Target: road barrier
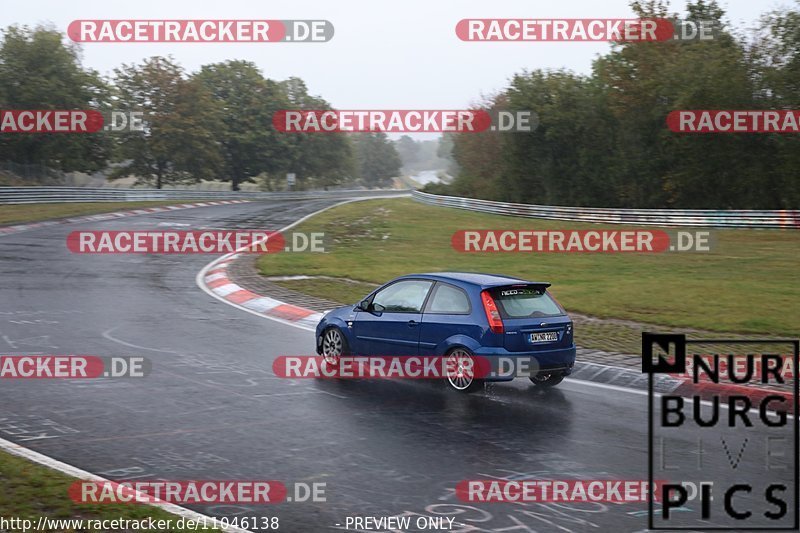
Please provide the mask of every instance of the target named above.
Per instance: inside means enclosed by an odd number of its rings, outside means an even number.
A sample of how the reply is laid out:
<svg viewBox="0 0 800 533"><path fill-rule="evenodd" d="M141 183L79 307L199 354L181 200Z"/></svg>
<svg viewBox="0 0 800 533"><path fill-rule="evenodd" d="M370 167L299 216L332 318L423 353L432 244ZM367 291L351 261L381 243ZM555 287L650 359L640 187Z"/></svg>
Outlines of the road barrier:
<svg viewBox="0 0 800 533"><path fill-rule="evenodd" d="M126 202L164 200L205 200L221 199L275 200L310 199L327 199L373 196L399 195L408 194L409 190L344 190L279 192L207 191L156 189L123 189L72 187L0 187L0 204L68 203L81 202Z"/></svg>
<svg viewBox="0 0 800 533"><path fill-rule="evenodd" d="M678 226L732 228L767 228L800 229L800 210L689 210L667 209L629 209L549 206L501 202L430 194L413 190L412 195L415 200L426 204L511 216L581 222L640 225Z"/></svg>
<svg viewBox="0 0 800 533"><path fill-rule="evenodd" d="M767 228L800 229L800 210L699 210L598 208L549 206L492 201L430 194L417 191L410 191L414 199L425 204L463 209L471 211L522 217L581 222L640 225L736 228ZM183 201L187 200L240 199L257 200L328 199L373 196L407 195L410 190L333 190L281 192L207 191L164 189L128 189L69 187L0 187L0 204L72 203L79 202L127 202L165 200Z"/></svg>

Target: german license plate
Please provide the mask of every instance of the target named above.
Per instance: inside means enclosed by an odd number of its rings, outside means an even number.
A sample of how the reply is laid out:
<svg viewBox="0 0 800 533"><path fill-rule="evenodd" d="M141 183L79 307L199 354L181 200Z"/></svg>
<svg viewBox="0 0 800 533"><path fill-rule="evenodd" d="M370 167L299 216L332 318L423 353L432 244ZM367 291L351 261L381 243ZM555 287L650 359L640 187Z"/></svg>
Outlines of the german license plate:
<svg viewBox="0 0 800 533"><path fill-rule="evenodd" d="M528 336L531 343L546 342L558 341L558 332L542 332L540 333L532 333Z"/></svg>

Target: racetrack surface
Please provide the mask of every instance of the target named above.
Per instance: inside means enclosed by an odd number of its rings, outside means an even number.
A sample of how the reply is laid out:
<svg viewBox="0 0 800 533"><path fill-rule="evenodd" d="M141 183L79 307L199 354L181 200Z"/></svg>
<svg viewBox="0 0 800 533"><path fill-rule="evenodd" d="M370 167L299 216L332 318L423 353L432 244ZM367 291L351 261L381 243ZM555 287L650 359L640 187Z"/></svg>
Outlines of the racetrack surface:
<svg viewBox="0 0 800 533"><path fill-rule="evenodd" d="M55 380L3 380L0 384L0 437L109 479L231 479L326 483L327 503L287 502L270 506L189 506L213 516L279 516L282 532L343 530L346 516L424 515L452 517L463 526L455 531L639 531L647 528L646 504L569 503L565 504L470 504L457 501L452 490L460 480L482 478L647 479L647 397L570 379L549 393L535 389L527 380L489 386L486 392L466 397L426 382L285 380L274 377L271 362L280 355L313 355L314 334L241 311L209 296L195 285L195 275L214 257L206 255L75 255L66 250L65 236L75 229L277 229L339 200L261 202L169 212L92 223L69 224L0 237L0 353L85 354L107 356L144 356L152 362L152 375L139 379ZM736 471L717 442L706 441L705 478L743 477L760 484L776 478L791 483L791 472L765 472L763 443L754 437ZM697 434L686 428L676 455L694 460ZM761 493L737 498L738 503L763 508ZM737 430L739 440L727 442L735 456L747 431Z"/></svg>

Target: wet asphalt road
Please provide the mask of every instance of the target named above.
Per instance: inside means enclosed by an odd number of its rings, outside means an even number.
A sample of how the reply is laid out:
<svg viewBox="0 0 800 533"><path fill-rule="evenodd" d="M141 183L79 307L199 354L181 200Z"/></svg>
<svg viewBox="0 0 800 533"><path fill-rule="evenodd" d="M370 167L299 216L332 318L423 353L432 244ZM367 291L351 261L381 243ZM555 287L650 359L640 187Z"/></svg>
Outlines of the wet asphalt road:
<svg viewBox="0 0 800 533"><path fill-rule="evenodd" d="M542 393L524 380L490 386L485 394L457 395L435 384L415 382L330 382L277 379L270 368L275 356L314 353L314 334L243 312L204 294L195 284L195 275L213 256L73 255L64 246L67 232L77 229L168 229L237 228L277 229L333 202L320 200L299 202L269 202L191 209L88 224L64 225L0 237L0 353L82 354L148 357L153 374L141 379L54 380L3 380L0 384L0 436L69 464L112 479L279 479L291 488L293 483L326 483L326 502L291 502L259 507L216 505L191 507L212 516L278 516L282 532L343 530L346 516L424 515L456 518L455 531L637 531L647 528L646 504L487 504L458 502L453 489L460 480L482 478L647 479L647 396L569 380L553 391ZM765 470L763 431L699 431L668 435L669 462L689 468L697 460L697 438L704 438L704 466L692 479L747 479L758 485L777 480L792 484L792 470ZM744 506L767 510L760 491L736 500ZM697 504L686 504L686 525L709 526L696 520ZM735 469L731 465L746 435L750 439Z"/></svg>

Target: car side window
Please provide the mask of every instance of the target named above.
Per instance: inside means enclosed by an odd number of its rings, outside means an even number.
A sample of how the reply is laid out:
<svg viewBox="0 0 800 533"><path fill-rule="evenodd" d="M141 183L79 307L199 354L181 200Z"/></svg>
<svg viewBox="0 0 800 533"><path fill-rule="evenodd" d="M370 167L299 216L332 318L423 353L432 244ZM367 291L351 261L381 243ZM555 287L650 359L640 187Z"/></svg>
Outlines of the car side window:
<svg viewBox="0 0 800 533"><path fill-rule="evenodd" d="M465 291L459 288L444 283L440 283L435 290L427 307L426 312L442 314L468 314L470 311L470 306L469 299Z"/></svg>
<svg viewBox="0 0 800 533"><path fill-rule="evenodd" d="M376 293L372 301L373 305L379 305L383 306L385 311L390 312L421 312L426 297L432 285L432 281L418 280L404 280L392 284Z"/></svg>

